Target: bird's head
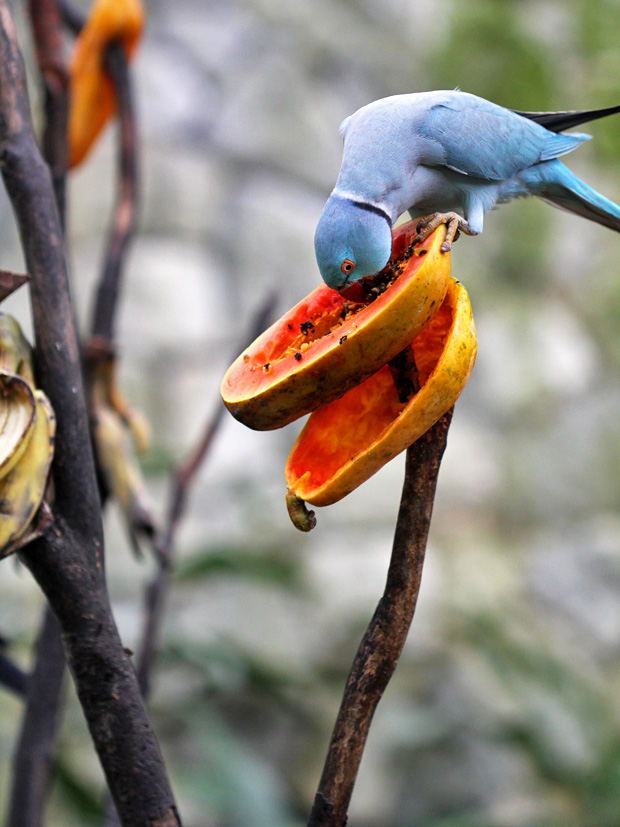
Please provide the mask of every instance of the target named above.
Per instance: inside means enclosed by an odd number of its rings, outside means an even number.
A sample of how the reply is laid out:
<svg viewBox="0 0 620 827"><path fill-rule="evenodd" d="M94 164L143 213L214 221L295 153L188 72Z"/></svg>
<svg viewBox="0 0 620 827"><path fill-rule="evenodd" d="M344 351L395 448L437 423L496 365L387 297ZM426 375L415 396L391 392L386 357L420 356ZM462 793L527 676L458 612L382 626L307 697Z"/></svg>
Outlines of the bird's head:
<svg viewBox="0 0 620 827"><path fill-rule="evenodd" d="M315 251L318 264L323 280L333 289L342 290L363 278L374 275L383 269L388 262L392 251L391 221L388 215L378 208L332 194L325 206L315 232Z"/></svg>

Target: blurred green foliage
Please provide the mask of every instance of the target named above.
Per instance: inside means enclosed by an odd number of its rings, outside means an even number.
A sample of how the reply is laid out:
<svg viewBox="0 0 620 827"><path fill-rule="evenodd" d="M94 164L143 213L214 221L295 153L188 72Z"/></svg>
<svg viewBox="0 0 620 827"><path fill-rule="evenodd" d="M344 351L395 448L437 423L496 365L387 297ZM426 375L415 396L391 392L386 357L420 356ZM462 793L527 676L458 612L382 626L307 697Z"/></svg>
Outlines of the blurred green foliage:
<svg viewBox="0 0 620 827"><path fill-rule="evenodd" d="M515 109L543 110L557 108L557 79L547 56L544 44L537 39L535 31L524 32L524 5L533 11L531 4L474 0L467 4L455 4L446 27L446 39L433 59L438 88L461 88Z"/></svg>

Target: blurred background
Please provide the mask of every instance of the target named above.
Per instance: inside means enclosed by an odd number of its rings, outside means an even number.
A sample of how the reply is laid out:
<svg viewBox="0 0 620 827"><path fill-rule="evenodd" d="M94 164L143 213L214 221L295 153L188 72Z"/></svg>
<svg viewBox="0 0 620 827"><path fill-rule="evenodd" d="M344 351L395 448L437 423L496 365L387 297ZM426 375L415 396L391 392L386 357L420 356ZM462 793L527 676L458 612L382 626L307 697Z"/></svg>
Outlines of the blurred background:
<svg viewBox="0 0 620 827"><path fill-rule="evenodd" d="M531 198L487 215L484 235L456 243L451 267L470 293L479 339L478 364L456 408L440 478L420 598L406 649L374 719L350 809L350 827L614 827L620 819L620 237ZM320 283L313 250L314 227L338 173L342 146L337 126L349 113L375 98L402 92L458 87L512 108L531 110L590 108L620 103L620 5L614 0L468 0L295 0L146 0L149 24L133 70L142 149L140 227L129 257L118 329L123 389L153 424L154 444L143 465L157 516L164 515L171 470L191 449L219 402L219 383L267 292L278 290L278 316ZM178 540L178 565L168 600L162 652L150 707L186 827L301 827L307 820L348 669L384 585L403 476L400 456L344 501L317 511L318 527L308 536L295 531L285 511L283 465L301 424L268 433L251 432L227 415L194 487ZM86 332L115 190L116 133L113 126L69 184L69 257L79 325ZM49 825L100 824L103 780L72 687L68 685ZM155 569L151 559L135 559L114 505L106 513L107 562L114 607L125 645L136 648L143 615L143 589ZM28 669L43 601L28 572L9 558L0 567L0 632L16 662ZM565 160L576 173L616 202L620 201L620 116L584 126L595 138ZM4 812L22 704L0 689L0 807ZM24 269L10 207L1 195L0 267ZM30 36L23 3L13 0L27 60L33 70ZM27 296L18 294L4 304L30 330ZM34 70L31 92L36 118L41 100Z"/></svg>

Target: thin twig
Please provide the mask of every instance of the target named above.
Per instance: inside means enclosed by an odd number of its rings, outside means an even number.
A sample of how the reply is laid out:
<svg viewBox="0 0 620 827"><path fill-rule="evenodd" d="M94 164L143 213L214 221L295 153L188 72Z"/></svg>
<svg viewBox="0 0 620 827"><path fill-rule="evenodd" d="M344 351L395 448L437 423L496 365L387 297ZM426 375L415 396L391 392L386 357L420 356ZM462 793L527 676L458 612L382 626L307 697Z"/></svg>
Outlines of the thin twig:
<svg viewBox="0 0 620 827"><path fill-rule="evenodd" d="M86 15L83 10L76 6L69 0L57 0L57 5L62 17L63 22L74 35L77 35L83 27L86 20Z"/></svg>
<svg viewBox="0 0 620 827"><path fill-rule="evenodd" d="M37 827L43 824L44 809L48 799L50 775L60 709L60 700L65 670L65 661L58 621L48 605L45 613L35 652L35 668L28 682L27 701L24 716L13 763L12 786L7 827Z"/></svg>
<svg viewBox="0 0 620 827"><path fill-rule="evenodd" d="M92 335L112 345L114 338L114 328L124 259L132 237L135 224L138 182L137 139L131 80L125 52L119 43L111 43L106 50L105 66L114 84L118 105L118 116L120 128L119 176L119 191L104 259L104 264L98 288L93 316Z"/></svg>
<svg viewBox="0 0 620 827"><path fill-rule="evenodd" d="M452 414L451 410L407 450L405 479L385 589L355 657L332 735L327 757L307 827L345 827L349 804L373 714L394 671L405 642L415 609L419 590L438 474Z"/></svg>
<svg viewBox="0 0 620 827"><path fill-rule="evenodd" d="M114 213L103 260L103 266L97 290L90 335L96 340L96 348L104 354L114 350L114 328L118 304L120 283L125 257L135 228L138 191L138 143L131 77L125 52L120 43L112 41L106 49L105 67L113 83L117 100L119 129L119 187ZM83 11L67 0L57 0L59 11L65 24L77 35L83 27L86 19Z"/></svg>
<svg viewBox="0 0 620 827"><path fill-rule="evenodd" d="M67 143L67 128L69 105L68 87L69 79L64 57L61 18L56 0L29 0L30 17L32 25L38 64L44 87L45 124L42 144L44 156L50 167L61 223L64 228L65 216L65 189L68 154Z"/></svg>
<svg viewBox="0 0 620 827"><path fill-rule="evenodd" d="M26 696L28 685L28 675L7 656L0 652L0 685L8 689L13 692L18 696L23 698Z"/></svg>
<svg viewBox="0 0 620 827"><path fill-rule="evenodd" d="M148 697L150 690L150 679L155 659L159 629L161 624L165 599L169 583L175 546L175 538L177 526L185 511L192 482L204 461L219 427L226 409L219 399L215 409L207 422L203 432L196 446L185 461L176 470L173 474L165 529L157 543L159 568L146 590L145 601L145 623L138 656L138 677L144 697ZM268 325L273 315L277 295L270 291L255 314L246 338L238 350L242 350L258 336Z"/></svg>
<svg viewBox="0 0 620 827"><path fill-rule="evenodd" d="M39 152L32 129L23 63L14 25L6 0L0 0L0 162L4 182L15 212L31 282L31 300L36 342L35 352L40 385L50 399L58 420L54 473L54 521L20 555L46 595L62 627L65 650L85 717L123 823L135 827L159 827L181 824L159 749L142 702L135 674L125 653L112 614L104 577L101 511L92 455L79 352L62 243L62 233L49 171Z"/></svg>

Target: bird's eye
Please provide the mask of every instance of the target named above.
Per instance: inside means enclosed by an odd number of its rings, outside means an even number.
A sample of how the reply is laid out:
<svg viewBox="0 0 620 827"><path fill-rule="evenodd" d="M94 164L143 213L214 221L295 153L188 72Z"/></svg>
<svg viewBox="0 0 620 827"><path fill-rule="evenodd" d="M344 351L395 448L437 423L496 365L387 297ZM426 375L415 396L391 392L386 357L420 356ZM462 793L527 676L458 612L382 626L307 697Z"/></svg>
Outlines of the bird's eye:
<svg viewBox="0 0 620 827"><path fill-rule="evenodd" d="M341 267L341 271L346 274L351 273L355 266L354 262L347 258L342 261Z"/></svg>

